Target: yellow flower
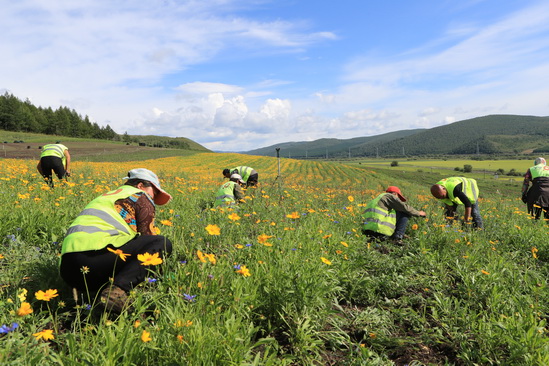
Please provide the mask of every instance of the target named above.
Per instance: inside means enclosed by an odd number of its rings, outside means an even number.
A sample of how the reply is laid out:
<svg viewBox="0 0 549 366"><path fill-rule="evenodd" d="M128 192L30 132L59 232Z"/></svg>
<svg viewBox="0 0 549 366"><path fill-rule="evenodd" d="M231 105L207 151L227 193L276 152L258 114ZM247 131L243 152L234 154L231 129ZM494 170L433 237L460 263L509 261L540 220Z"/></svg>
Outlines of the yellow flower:
<svg viewBox="0 0 549 366"><path fill-rule="evenodd" d="M350 202L354 202L354 197L350 195L348 197L348 201Z"/></svg>
<svg viewBox="0 0 549 366"><path fill-rule="evenodd" d="M286 215L286 217L292 219L296 219L300 217L299 213L297 212L293 212L290 214Z"/></svg>
<svg viewBox="0 0 549 366"><path fill-rule="evenodd" d="M344 247L348 247L348 244L347 243L342 241L341 243L340 241L341 245L343 245Z"/></svg>
<svg viewBox="0 0 549 366"><path fill-rule="evenodd" d="M127 256L131 256L131 254L127 254L125 253L120 249L112 249L108 247L107 248L108 250L113 253L120 257L123 261L126 261L126 258Z"/></svg>
<svg viewBox="0 0 549 366"><path fill-rule="evenodd" d="M46 301L50 301L53 297L57 297L58 296L57 291L56 289L49 289L45 292L41 290L35 293L35 297L39 300Z"/></svg>
<svg viewBox="0 0 549 366"><path fill-rule="evenodd" d="M158 265L162 263L163 262L161 258L160 259L159 254L158 252L151 255L150 253L138 254L137 259L142 262L141 264L145 266L154 265Z"/></svg>
<svg viewBox="0 0 549 366"><path fill-rule="evenodd" d="M23 302L17 312L17 315L22 317L30 314L34 311L33 310L31 306L28 302Z"/></svg>
<svg viewBox="0 0 549 366"><path fill-rule="evenodd" d="M204 263L208 262L207 261L206 258L203 253L199 250L197 250L197 255L200 261Z"/></svg>
<svg viewBox="0 0 549 366"><path fill-rule="evenodd" d="M411 228L413 229L411 230L417 230L419 226L417 224L413 224Z"/></svg>
<svg viewBox="0 0 549 366"><path fill-rule="evenodd" d="M484 270L481 270L481 273L487 275L491 274L490 273Z"/></svg>
<svg viewBox="0 0 549 366"><path fill-rule="evenodd" d="M139 327L141 323L141 322L140 320L136 320L133 325L135 329L136 328Z"/></svg>
<svg viewBox="0 0 549 366"><path fill-rule="evenodd" d="M173 226L173 223L169 220L161 220L160 223L165 226Z"/></svg>
<svg viewBox="0 0 549 366"><path fill-rule="evenodd" d="M213 264L216 264L216 259L214 254L204 254L207 259Z"/></svg>
<svg viewBox="0 0 549 366"><path fill-rule="evenodd" d="M332 262L326 258L322 257L321 256L321 261L326 264L328 265L332 265Z"/></svg>
<svg viewBox="0 0 549 366"><path fill-rule="evenodd" d="M208 234L213 235L220 235L220 228L216 225L209 225L205 228L208 233Z"/></svg>
<svg viewBox="0 0 549 366"><path fill-rule="evenodd" d="M141 338L142 342L148 342L152 340L152 338L150 336L150 332L148 332L145 330L144 329L141 335Z"/></svg>
<svg viewBox="0 0 549 366"><path fill-rule="evenodd" d="M239 267L241 268L236 271L235 272L242 275L242 276L247 277L251 276L249 269L244 265L243 265Z"/></svg>
<svg viewBox="0 0 549 366"><path fill-rule="evenodd" d="M184 342L183 341L183 337L184 339L183 335L177 335L177 338L180 343Z"/></svg>
<svg viewBox="0 0 549 366"><path fill-rule="evenodd" d="M328 235L324 235L323 238L324 239L330 238L332 235L333 234L326 234Z"/></svg>
<svg viewBox="0 0 549 366"><path fill-rule="evenodd" d="M4 259L5 258L4 255L0 254L0 259Z"/></svg>
<svg viewBox="0 0 549 366"><path fill-rule="evenodd" d="M24 302L26 299L27 293L28 293L27 289L23 288L18 295L17 294L19 300L21 301L19 302Z"/></svg>
<svg viewBox="0 0 549 366"><path fill-rule="evenodd" d="M274 236L270 236L265 234L262 234L258 236L258 239L257 237L259 243L264 244L266 243L268 239L273 237Z"/></svg>
<svg viewBox="0 0 549 366"><path fill-rule="evenodd" d="M241 219L241 218L238 214L234 213L233 213L229 215L228 214L228 218L233 221L237 221Z"/></svg>
<svg viewBox="0 0 549 366"><path fill-rule="evenodd" d="M40 332L32 334L36 339L53 340L54 338L53 334L53 330L47 329Z"/></svg>
<svg viewBox="0 0 549 366"><path fill-rule="evenodd" d="M536 247L532 247L531 251L533 256L533 258L537 259L538 257L536 253L538 252L538 249Z"/></svg>
<svg viewBox="0 0 549 366"><path fill-rule="evenodd" d="M237 249L241 249L245 247L241 244L235 244L235 246Z"/></svg>

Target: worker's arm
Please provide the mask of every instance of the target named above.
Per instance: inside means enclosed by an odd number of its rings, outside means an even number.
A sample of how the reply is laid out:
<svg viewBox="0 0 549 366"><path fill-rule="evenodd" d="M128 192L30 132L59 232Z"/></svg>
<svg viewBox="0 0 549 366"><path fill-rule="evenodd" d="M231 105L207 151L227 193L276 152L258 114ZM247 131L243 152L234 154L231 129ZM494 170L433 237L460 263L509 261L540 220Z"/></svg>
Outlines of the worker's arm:
<svg viewBox="0 0 549 366"><path fill-rule="evenodd" d="M65 150L64 153L66 159L65 164L65 170L68 176L69 175L70 175L69 167L71 159L70 154L68 150Z"/></svg>

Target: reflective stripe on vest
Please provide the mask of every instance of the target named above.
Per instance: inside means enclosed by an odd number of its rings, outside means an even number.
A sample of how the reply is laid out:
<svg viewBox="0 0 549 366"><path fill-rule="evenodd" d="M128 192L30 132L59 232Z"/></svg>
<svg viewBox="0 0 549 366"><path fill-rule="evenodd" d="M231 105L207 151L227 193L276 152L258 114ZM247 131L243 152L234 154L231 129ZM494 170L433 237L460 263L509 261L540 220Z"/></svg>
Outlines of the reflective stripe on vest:
<svg viewBox="0 0 549 366"><path fill-rule="evenodd" d="M382 193L368 204L363 214L364 220L364 230L374 231L387 236L391 236L394 232L396 224L396 211L392 209L390 210L386 210L378 206L378 203L383 196L388 193Z"/></svg>
<svg viewBox="0 0 549 366"><path fill-rule="evenodd" d="M102 195L90 202L71 224L63 241L61 253L79 252L104 249L109 244L115 247L120 247L138 235L124 220L117 211L114 206L115 202L120 199L124 199L136 193L145 193L137 188L126 185Z"/></svg>
<svg viewBox="0 0 549 366"><path fill-rule="evenodd" d="M235 202L234 192L234 188L237 183L232 181L228 181L221 186L216 195L215 200L214 207L218 207L217 206L230 204Z"/></svg>
<svg viewBox="0 0 549 366"><path fill-rule="evenodd" d="M246 166L239 166L232 169L231 170L231 174L235 174L234 173L241 175L243 181L247 181L253 170L253 168Z"/></svg>
<svg viewBox="0 0 549 366"><path fill-rule="evenodd" d="M443 186L446 190L449 198L441 199L439 200L450 206L456 204L463 204L459 198L455 197L453 192L455 188L458 184L462 183L462 190L471 202L473 205L478 199L478 187L475 179L460 177L453 177L444 179L436 183Z"/></svg>
<svg viewBox="0 0 549 366"><path fill-rule="evenodd" d="M538 165L531 167L530 170L532 176L532 180L540 177L549 177L549 166L542 164L538 164Z"/></svg>

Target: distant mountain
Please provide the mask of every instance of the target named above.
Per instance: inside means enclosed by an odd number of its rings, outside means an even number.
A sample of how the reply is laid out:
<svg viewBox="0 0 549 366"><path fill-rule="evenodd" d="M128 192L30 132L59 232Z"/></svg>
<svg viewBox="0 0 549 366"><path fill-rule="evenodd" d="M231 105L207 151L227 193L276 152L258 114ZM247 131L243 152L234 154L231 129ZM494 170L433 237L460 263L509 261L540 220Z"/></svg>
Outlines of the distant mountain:
<svg viewBox="0 0 549 366"><path fill-rule="evenodd" d="M376 136L364 137L343 140L339 139L321 139L309 142L288 142L246 152L244 154L271 156L276 155L275 148L279 147L281 156L296 158L309 157L345 157L350 155L354 157L393 156L410 156L468 154L507 154L528 153L545 151L549 150L549 117L524 116L516 115L491 115L461 121L429 129L404 130Z"/></svg>
<svg viewBox="0 0 549 366"><path fill-rule="evenodd" d="M243 154L266 156L276 156L276 148L280 148L282 156L295 158L320 157L326 157L327 154L330 157L348 155L350 150L352 156L356 156L358 151L363 152L368 145L378 143L387 143L395 140L400 139L425 131L425 129L417 129L413 130L405 130L383 134L381 135L343 139L327 138L305 142L290 142L278 144L245 152Z"/></svg>

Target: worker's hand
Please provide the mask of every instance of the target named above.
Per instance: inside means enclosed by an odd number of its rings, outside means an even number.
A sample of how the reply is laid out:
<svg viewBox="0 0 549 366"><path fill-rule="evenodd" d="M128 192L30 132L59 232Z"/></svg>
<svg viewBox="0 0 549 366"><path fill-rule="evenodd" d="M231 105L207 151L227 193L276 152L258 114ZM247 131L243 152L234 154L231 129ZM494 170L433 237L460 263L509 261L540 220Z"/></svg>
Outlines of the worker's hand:
<svg viewBox="0 0 549 366"><path fill-rule="evenodd" d="M423 211L419 211L419 216L422 217L426 217L426 213Z"/></svg>
<svg viewBox="0 0 549 366"><path fill-rule="evenodd" d="M68 171L65 172L66 177L70 177L71 173Z"/></svg>

